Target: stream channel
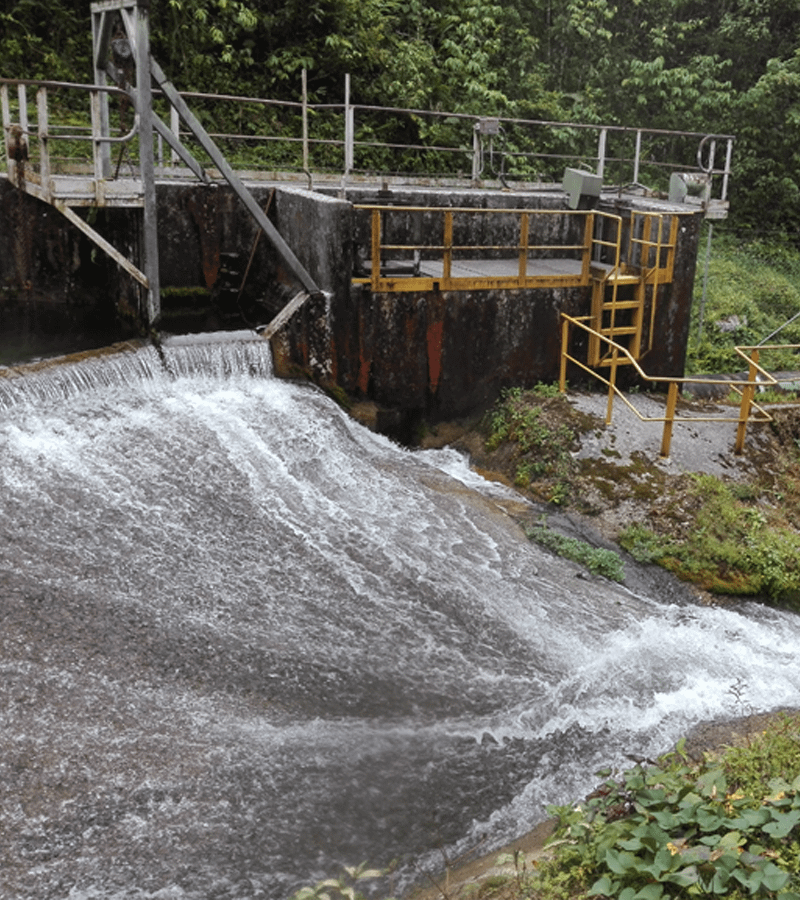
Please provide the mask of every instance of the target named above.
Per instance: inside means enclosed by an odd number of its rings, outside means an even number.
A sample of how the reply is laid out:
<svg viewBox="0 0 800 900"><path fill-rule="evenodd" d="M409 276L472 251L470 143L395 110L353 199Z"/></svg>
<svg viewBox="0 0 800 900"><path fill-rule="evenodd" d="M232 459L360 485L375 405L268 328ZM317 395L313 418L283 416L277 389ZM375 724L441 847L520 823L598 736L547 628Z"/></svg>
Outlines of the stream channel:
<svg viewBox="0 0 800 900"><path fill-rule="evenodd" d="M696 722L733 715L731 691L755 711L797 705L800 694L800 618L756 605L714 609L636 593L592 575L528 542L501 506L509 491L471 474L466 460L451 450L410 452L360 427L315 387L272 379L268 345L249 333L168 342L162 359L149 347L0 380L0 896L5 900L209 900L213 898L285 898L298 888L365 860L377 867L398 860L395 875L379 888L399 894L428 870L473 848L485 852L518 836L546 817L545 804L569 802L592 789L596 769L665 751Z"/></svg>

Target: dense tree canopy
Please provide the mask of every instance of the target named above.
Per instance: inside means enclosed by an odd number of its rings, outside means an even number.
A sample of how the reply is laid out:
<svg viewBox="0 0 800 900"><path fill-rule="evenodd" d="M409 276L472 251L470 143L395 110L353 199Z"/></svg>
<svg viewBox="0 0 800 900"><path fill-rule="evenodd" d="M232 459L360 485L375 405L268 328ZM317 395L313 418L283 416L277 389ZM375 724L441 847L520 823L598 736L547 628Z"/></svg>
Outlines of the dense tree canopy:
<svg viewBox="0 0 800 900"><path fill-rule="evenodd" d="M344 73L351 73L354 102L475 113L729 133L737 135L733 197L736 222L800 232L800 159L800 0L517 0L503 5L495 0L260 0L152 0L153 44L157 55L180 88L297 99L301 69L307 68L309 88L315 101L341 100ZM87 80L91 77L88 0L0 0L0 74L13 77L42 77Z"/></svg>

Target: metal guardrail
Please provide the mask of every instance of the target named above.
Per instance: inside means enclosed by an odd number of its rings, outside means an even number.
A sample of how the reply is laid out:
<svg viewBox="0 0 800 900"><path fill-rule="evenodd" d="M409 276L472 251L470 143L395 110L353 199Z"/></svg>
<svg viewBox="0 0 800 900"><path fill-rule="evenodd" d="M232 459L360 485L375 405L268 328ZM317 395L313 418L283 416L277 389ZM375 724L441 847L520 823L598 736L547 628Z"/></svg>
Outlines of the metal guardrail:
<svg viewBox="0 0 800 900"><path fill-rule="evenodd" d="M298 102L185 91L212 138L225 146L226 153L240 171L294 174L309 179L338 179L343 187L361 177L396 178L447 177L469 184L553 185L559 183L565 166L585 166L607 180L615 175L618 186L642 186L643 180L667 180L672 172L702 173L710 180L709 200L727 201L733 143L732 135L477 115L350 103L348 75L345 81L345 103L317 104L309 102L305 87ZM54 105L47 100L47 93L88 92L95 97L100 90L124 98L122 91L104 86L1 78L0 82L8 109L4 124L7 141L12 120L17 122L32 144L46 140L90 140L97 151L98 141L123 143L130 137L133 113L120 98L116 137L103 136L94 111L80 110L74 99ZM157 137L156 165L177 175L184 169L175 151L166 150L162 136ZM397 122L405 122L410 132L427 136L419 140L377 139L382 132L398 134ZM53 172L60 167L93 166L88 153L54 160ZM214 130L214 122L237 120L244 126L237 133ZM173 114L169 128L183 140L191 137ZM37 94L36 113L30 107L29 89ZM153 90L154 104L160 104L159 91ZM229 107L221 117L220 107Z"/></svg>
<svg viewBox="0 0 800 900"><path fill-rule="evenodd" d="M608 396L605 424L611 424L614 398L618 396L640 420L646 422L664 422L660 456L669 458L674 422L704 422L736 423L737 429L734 451L737 455L743 452L747 426L751 423L763 423L773 421L773 417L754 400L756 391L780 385L780 381L760 365L760 353L766 350L800 350L799 344L736 346L735 351L748 364L748 377L742 380L651 376L646 373L626 348L600 334L586 324L587 317L572 317L562 312L562 342L559 390L564 394L567 389L567 364L572 363L607 386ZM680 385L694 384L721 385L740 395L739 413L737 417L715 416L701 416L681 417L676 413ZM659 417L644 416L616 385L616 375L619 364L618 357L624 357L626 363L633 365L641 378L652 383L666 384L668 388L664 415ZM571 327L576 327L609 345L612 357L609 378L605 377L568 353Z"/></svg>
<svg viewBox="0 0 800 900"><path fill-rule="evenodd" d="M623 221L621 216L597 210L539 210L512 208L426 207L355 205L356 213L369 215L369 254L356 264L360 270L352 282L366 284L375 292L587 287L593 277L606 281L612 273L634 270L622 259ZM509 236L505 243L482 243L472 238L485 232ZM671 281L671 268L660 269L663 284ZM548 227L542 220L560 221L556 230ZM427 240L410 240L412 234L426 235ZM484 228L480 220L495 220ZM541 235L552 235L551 241L543 241ZM609 223L607 230L599 227L600 223ZM533 234L541 237L534 243Z"/></svg>

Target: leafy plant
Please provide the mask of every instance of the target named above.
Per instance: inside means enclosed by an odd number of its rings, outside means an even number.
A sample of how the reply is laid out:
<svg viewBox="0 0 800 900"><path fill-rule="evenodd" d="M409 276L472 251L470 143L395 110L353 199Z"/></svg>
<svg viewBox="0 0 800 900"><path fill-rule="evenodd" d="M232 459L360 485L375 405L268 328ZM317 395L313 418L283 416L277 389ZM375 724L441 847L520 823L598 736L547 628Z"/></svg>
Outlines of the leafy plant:
<svg viewBox="0 0 800 900"><path fill-rule="evenodd" d="M664 507L657 531L640 523L631 524L620 533L620 545L640 562L656 562L684 579L714 593L760 596L793 604L800 591L800 537L790 523L783 521L785 503L773 509L765 505L755 505L752 493L708 475L687 476L684 490L678 490Z"/></svg>
<svg viewBox="0 0 800 900"><path fill-rule="evenodd" d="M609 770L599 773L605 780L584 803L574 807L550 807L549 812L560 819L555 838L559 847L554 867L572 873L574 888L587 897L613 897L619 900L651 900L687 896L779 896L787 900L799 899L797 836L800 831L800 745L796 736L800 719L794 718L779 727L778 734L791 751L780 760L794 767L792 780L774 774L776 754L763 741L727 754L722 761L709 756L699 764L690 763L681 741L676 751L653 764L641 763L615 778ZM755 759L772 761L756 778L743 779L738 774L752 768Z"/></svg>
<svg viewBox="0 0 800 900"><path fill-rule="evenodd" d="M291 900L363 900L363 895L357 889L358 883L362 881L382 877L386 872L381 870L367 868L366 861L358 866L352 867L345 867L343 874L338 878L325 879L312 886L303 887L292 895Z"/></svg>
<svg viewBox="0 0 800 900"><path fill-rule="evenodd" d="M593 573L618 582L624 582L624 567L619 554L610 550L593 547L585 542L561 534L549 528L543 522L526 529L526 533L529 538L560 556L581 564Z"/></svg>
<svg viewBox="0 0 800 900"><path fill-rule="evenodd" d="M485 420L487 433L486 449L491 452L497 450L505 443L511 444L516 457L515 482L517 486L526 489L536 487L536 493L548 502L562 504L569 498L569 478L574 468L569 449L574 442L577 430L571 423L572 409L560 394L558 386L541 383L526 391L518 387L506 389Z"/></svg>

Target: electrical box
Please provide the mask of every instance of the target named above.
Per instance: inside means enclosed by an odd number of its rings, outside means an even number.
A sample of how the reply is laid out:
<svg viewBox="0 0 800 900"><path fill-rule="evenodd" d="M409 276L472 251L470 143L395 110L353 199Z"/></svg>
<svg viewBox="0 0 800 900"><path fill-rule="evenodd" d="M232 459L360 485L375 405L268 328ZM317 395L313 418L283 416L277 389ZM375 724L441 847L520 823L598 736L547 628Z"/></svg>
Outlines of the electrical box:
<svg viewBox="0 0 800 900"><path fill-rule="evenodd" d="M669 193L669 201L673 203L685 203L687 197L699 203L707 202L709 194L710 184L707 174L698 172L699 173L674 173L670 176Z"/></svg>
<svg viewBox="0 0 800 900"><path fill-rule="evenodd" d="M568 205L570 209L589 208L593 205L595 199L600 197L602 186L602 176L587 171L571 168L566 168L563 177L562 188L568 195Z"/></svg>
<svg viewBox="0 0 800 900"><path fill-rule="evenodd" d="M475 125L475 130L481 135L498 135L500 132L500 123L498 118L481 118Z"/></svg>

